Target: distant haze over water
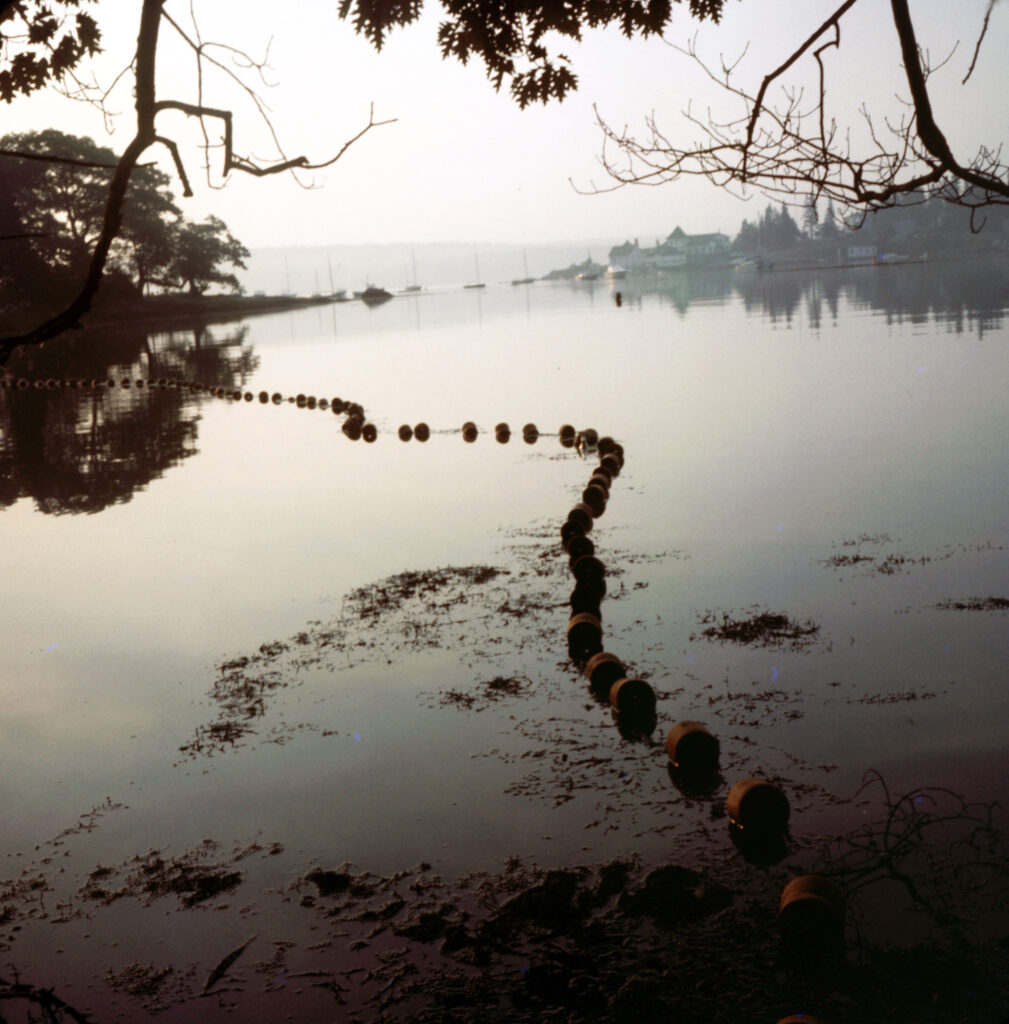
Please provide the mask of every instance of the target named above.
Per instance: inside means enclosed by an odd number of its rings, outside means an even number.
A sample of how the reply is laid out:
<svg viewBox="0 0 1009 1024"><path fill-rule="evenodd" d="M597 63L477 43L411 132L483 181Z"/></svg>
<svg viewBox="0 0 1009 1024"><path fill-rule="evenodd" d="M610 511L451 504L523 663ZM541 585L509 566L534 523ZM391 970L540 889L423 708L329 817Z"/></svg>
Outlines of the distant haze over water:
<svg viewBox="0 0 1009 1024"><path fill-rule="evenodd" d="M539 278L551 271L590 258L605 266L610 248L626 238L594 238L524 246L515 244L445 243L261 248L253 250L246 271L238 274L248 293L260 291L272 294L290 291L300 295L330 292L330 267L334 289L361 290L370 282L395 292L415 283L425 288L466 284L479 279L488 284L510 281L528 276ZM656 232L656 238L663 237L673 229L671 225L664 233Z"/></svg>

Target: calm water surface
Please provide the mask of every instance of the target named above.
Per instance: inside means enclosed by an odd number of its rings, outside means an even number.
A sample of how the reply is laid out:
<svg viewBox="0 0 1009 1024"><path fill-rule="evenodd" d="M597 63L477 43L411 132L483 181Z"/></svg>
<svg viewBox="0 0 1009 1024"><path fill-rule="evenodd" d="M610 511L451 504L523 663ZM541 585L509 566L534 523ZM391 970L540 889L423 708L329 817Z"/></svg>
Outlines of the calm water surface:
<svg viewBox="0 0 1009 1024"><path fill-rule="evenodd" d="M732 280L732 275L615 286L549 286L427 293L368 309L357 302L182 333L79 338L66 355L43 352L10 369L16 377L179 378L228 388L357 400L380 430L376 444L348 441L331 412L217 399L172 389L0 392L4 609L2 650L3 956L24 978L103 1018L145 1016L155 1003L121 981L131 964L171 966L182 988L160 992L170 1020L217 1019L221 1005L193 999L223 955L256 933L263 953L285 942L288 969L318 969L312 929L298 899L313 867L391 874L425 862L444 877L501 868L509 854L556 866L637 853L645 863L721 864L738 857L710 813L736 779L759 773L775 778L793 801L792 837L845 831L867 812L851 800L868 768L880 771L893 791L948 786L976 801L1006 800L1009 522L1008 267L999 262ZM564 421L617 437L628 460L592 537L611 574L604 612L605 644L660 694L653 745L626 742L565 655L569 577L557 532L594 466L547 435L530 447L520 437L527 421L552 435ZM661 742L671 723L699 718L721 739L723 783L710 801L685 799L669 780ZM164 861L204 856L241 876L195 906L143 887L137 866L154 850ZM247 1019L331 1020L328 993L252 984L274 976L251 968L231 997ZM761 610L820 627L802 647L720 644L704 628ZM491 566L486 578L446 571L418 593L388 576ZM425 420L431 441L400 443L395 429ZM104 902L86 884L96 876L127 894ZM472 418L482 430L475 445L462 443L460 424ZM492 438L499 420L515 431L506 447ZM485 685L496 678L516 681L503 698Z"/></svg>

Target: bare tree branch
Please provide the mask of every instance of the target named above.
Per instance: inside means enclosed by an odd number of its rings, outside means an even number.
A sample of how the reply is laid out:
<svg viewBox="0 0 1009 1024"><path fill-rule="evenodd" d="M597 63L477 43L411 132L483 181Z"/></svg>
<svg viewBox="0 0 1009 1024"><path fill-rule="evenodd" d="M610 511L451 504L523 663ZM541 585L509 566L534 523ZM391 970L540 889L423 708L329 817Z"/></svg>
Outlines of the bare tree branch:
<svg viewBox="0 0 1009 1024"><path fill-rule="evenodd" d="M118 163L112 163L89 161L81 159L61 157L53 155L0 148L0 156L12 157L39 162L65 164L97 169L107 169L114 170L118 167ZM150 163L138 166L152 166Z"/></svg>
<svg viewBox="0 0 1009 1024"><path fill-rule="evenodd" d="M203 104L203 64L208 61L241 87L254 104L282 156L283 152L264 102L237 74L207 53L208 46L224 50L256 69L264 83L265 60L259 64L242 52L225 44L206 43L191 39L163 9L164 0L143 0L136 54L130 65L135 75L136 133L115 166L1 150L0 154L93 167L108 167L114 171L110 182L101 229L80 291L65 309L29 332L0 340L0 365L4 364L18 346L43 343L66 330L79 326L80 319L92 306L111 247L119 232L123 204L131 175L139 163L140 156L155 142L167 147L187 198L193 194L177 142L156 132L155 122L159 113L173 110L200 119L209 166L210 141L204 122L209 117L224 124L224 178L234 169L260 178L298 169L313 170L330 166L371 129L391 123L396 119L376 121L372 104L367 124L327 160L311 163L306 156L290 157L264 167L233 152L233 112ZM199 102L195 104L171 99L157 101L155 72L160 23L162 18L177 31L196 54ZM97 100L103 109L108 90ZM85 94L91 88L80 85Z"/></svg>
<svg viewBox="0 0 1009 1024"><path fill-rule="evenodd" d="M840 48L842 19L858 0L846 0L777 67L763 77L755 95L735 83L737 63L720 59L721 70L718 74L697 55L696 41L681 50L727 94L742 103L745 115L721 122L708 110L700 117L688 106L683 116L700 134L691 145L673 143L660 129L653 112L646 118L643 136L613 128L595 111L603 137L601 161L613 184L582 191L603 192L634 184L658 185L687 176L701 176L726 189L753 187L801 206L822 196L857 210L883 208L901 202L923 201L930 195L970 209L1009 202L1009 171L999 149L980 148L971 162L958 161L934 116L927 87L928 78L951 57L950 53L936 66L919 47L906 0L891 0L890 11L900 47L901 61L910 93L906 113L895 119L883 118L878 127L866 106L860 110L869 142L857 151L847 130L843 132L827 112L828 71L824 57L827 50ZM818 75L816 92L807 100L802 91L784 84L783 78L804 56L815 62ZM783 84L782 99L772 105L769 90L774 83Z"/></svg>
<svg viewBox="0 0 1009 1024"><path fill-rule="evenodd" d="M960 85L965 85L973 73L980 51L983 41L987 32L995 0L989 0L981 29L970 65L966 74L962 80Z"/></svg>

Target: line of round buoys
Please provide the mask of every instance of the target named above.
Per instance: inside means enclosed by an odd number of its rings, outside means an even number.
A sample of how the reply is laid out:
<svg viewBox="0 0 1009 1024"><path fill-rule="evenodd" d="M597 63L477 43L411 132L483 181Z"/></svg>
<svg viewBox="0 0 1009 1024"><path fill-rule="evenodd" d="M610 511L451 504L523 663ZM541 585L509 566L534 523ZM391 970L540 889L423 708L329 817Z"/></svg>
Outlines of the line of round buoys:
<svg viewBox="0 0 1009 1024"><path fill-rule="evenodd" d="M621 734L629 738L650 735L655 726L656 697L650 685L643 680L629 677L625 666L616 656L603 650L601 602L606 593L606 573L604 563L596 556L594 544L587 535L592 529L594 520L604 514L609 497L609 485L623 464L623 450L612 460L618 464L616 469L601 466L595 470L582 496L583 500L571 509L560 530L562 547L569 556L570 569L577 583L570 597L571 617L568 624L568 651L572 660L583 665L593 697L610 704ZM580 453L598 451L599 435L593 428L576 432L573 426L564 424L558 433L563 446L577 446ZM529 423L523 431L527 433L533 425Z"/></svg>
<svg viewBox="0 0 1009 1024"><path fill-rule="evenodd" d="M38 390L51 390L65 388L113 389L117 387L124 389L178 389L236 402L252 402L256 396L251 392L204 384L198 381L163 378L121 378L118 382L110 378L104 381L73 378L59 380L52 378L41 379L31 382L23 378L16 380L8 375L0 378L0 387L26 389L33 386ZM301 409L331 409L334 414L347 413L347 419L341 429L352 440L364 439L368 443L374 442L378 435L377 426L365 421L364 409L360 404L345 401L337 397L328 399L302 393L286 397L280 392L269 393L264 390L258 393L260 404L292 404Z"/></svg>
<svg viewBox="0 0 1009 1024"><path fill-rule="evenodd" d="M567 423L558 430L562 447L577 447L581 454L595 450L601 457L577 505L572 508L560 532L576 583L570 599L572 615L568 625L568 645L571 658L582 664L593 696L611 705L622 735L632 739L655 730L656 697L648 682L631 677L622 660L603 649L601 600L606 594L605 567L587 535L608 504L610 488L624 467L624 450L617 442L590 429L577 431ZM777 917L784 955L792 965L804 969L821 967L842 957L846 898L834 881L817 875L799 875L783 887ZM752 777L736 782L725 800L731 839L750 863L775 864L787 853L788 799L778 787L764 778ZM673 725L665 741L671 779L688 795L707 795L718 781L719 744L702 723L686 719ZM253 402L253 393L177 379L29 379L2 376L0 387L8 389L183 389L237 402ZM300 408L330 410L335 414L347 413L342 429L349 438L375 442L378 427L365 421L363 406L335 397L329 400L303 394L288 397L263 390L258 393L259 404L295 404ZM404 424L398 431L401 440L428 441L431 429L423 421L412 428ZM819 1024L811 1016L800 1014L785 1018L777 1024ZM525 442L534 443L540 435L534 423L527 423L522 431ZM463 425L463 438L472 443L479 433L471 420ZM507 423L495 426L495 437L503 444L511 437Z"/></svg>
<svg viewBox="0 0 1009 1024"><path fill-rule="evenodd" d="M560 530L562 547L568 555L576 584L570 598L571 616L568 625L568 652L572 660L582 664L593 697L611 705L621 734L630 740L650 735L656 724L656 695L647 682L632 677L619 657L603 648L601 601L606 592L605 567L588 536L595 520L605 512L612 484L624 467L624 449L613 438L563 425L559 433L562 445L576 446L582 455L594 448L602 456L577 504L571 509ZM783 888L777 919L785 960L803 969L818 966L843 955L844 895L832 881L818 876L799 876ZM790 813L789 801L780 788L764 778L751 777L734 784L725 800L731 840L750 864L776 864L787 854L787 830ZM709 797L719 784L719 741L700 721L684 720L675 723L666 736L665 747L671 781L687 796ZM814 1018L801 1014L786 1018L778 1024L818 1023Z"/></svg>

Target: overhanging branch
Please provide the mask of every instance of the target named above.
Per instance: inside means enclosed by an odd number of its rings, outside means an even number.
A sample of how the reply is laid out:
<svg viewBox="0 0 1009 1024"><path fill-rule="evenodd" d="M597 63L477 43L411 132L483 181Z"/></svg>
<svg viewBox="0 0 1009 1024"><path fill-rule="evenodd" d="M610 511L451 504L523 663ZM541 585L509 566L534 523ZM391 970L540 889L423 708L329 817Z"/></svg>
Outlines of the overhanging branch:
<svg viewBox="0 0 1009 1024"><path fill-rule="evenodd" d="M893 120L884 117L878 127L865 105L861 110L869 140L858 152L848 130L842 131L826 111L828 75L824 51L840 48L842 19L858 0L846 0L775 69L763 76L755 95L735 83L736 63L722 61L719 75L699 57L694 43L683 50L728 96L743 103L746 114L734 120L719 121L709 112L701 117L686 109L684 119L701 134L690 146L674 143L661 132L654 114L646 118L644 135L615 130L596 112L603 138L602 163L613 184L603 188L590 187L589 192L609 191L632 184L660 185L687 176L699 176L728 189L753 187L797 204L808 204L808 197L824 197L853 208L874 209L893 205L902 197L931 195L972 210L988 205L1009 204L1009 170L999 150L982 147L968 164L957 160L933 115L926 83L934 69L919 49L906 0L891 0L891 18L897 31L904 71L911 94L907 114ZM807 100L801 90L784 87L782 101L769 102L771 85L779 82L804 56L817 63L818 91Z"/></svg>

